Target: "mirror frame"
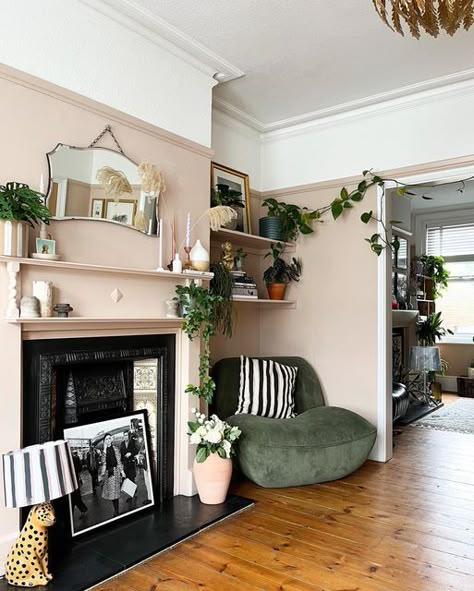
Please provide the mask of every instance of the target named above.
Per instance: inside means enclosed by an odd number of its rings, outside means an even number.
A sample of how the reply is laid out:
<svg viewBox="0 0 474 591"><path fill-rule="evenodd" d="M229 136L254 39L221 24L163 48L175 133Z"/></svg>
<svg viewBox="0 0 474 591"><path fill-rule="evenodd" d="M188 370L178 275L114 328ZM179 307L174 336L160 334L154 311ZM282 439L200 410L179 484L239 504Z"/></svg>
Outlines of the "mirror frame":
<svg viewBox="0 0 474 591"><path fill-rule="evenodd" d="M48 185L45 197L45 203L48 207L48 201L50 197L53 183L53 176L51 157L63 146L71 149L84 151L89 149L94 150L101 150L118 154L124 157L137 167L140 165L123 152L122 152L101 146L95 146L79 147L59 142L52 150L46 153L48 168ZM154 238L158 237L158 233L150 234L131 225L126 224L117 221L104 218L97 218L81 216L69 216L59 217L52 214L51 219L55 221L60 221L83 220L97 222L103 222L117 225L121 227L136 231L143 235Z"/></svg>

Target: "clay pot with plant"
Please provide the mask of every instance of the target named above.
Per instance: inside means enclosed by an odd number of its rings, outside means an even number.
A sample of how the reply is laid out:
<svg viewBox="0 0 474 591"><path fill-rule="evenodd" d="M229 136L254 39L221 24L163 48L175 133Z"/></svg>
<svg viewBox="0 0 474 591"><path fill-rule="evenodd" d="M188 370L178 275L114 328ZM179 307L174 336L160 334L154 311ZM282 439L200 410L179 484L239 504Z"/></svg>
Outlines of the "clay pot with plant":
<svg viewBox="0 0 474 591"><path fill-rule="evenodd" d="M276 244L266 256L272 256L273 260L272 265L265 270L263 277L267 288L269 299L274 300L283 300L285 295L287 285L292 281L298 282L301 276L302 270L302 265L301 260L294 257L290 263L286 262L282 257L283 248L281 244Z"/></svg>
<svg viewBox="0 0 474 591"><path fill-rule="evenodd" d="M9 182L4 185L0 185L0 255L24 257L28 255L28 228L43 223L49 223L51 215L49 210L46 206L44 195L32 189L27 184L16 182Z"/></svg>

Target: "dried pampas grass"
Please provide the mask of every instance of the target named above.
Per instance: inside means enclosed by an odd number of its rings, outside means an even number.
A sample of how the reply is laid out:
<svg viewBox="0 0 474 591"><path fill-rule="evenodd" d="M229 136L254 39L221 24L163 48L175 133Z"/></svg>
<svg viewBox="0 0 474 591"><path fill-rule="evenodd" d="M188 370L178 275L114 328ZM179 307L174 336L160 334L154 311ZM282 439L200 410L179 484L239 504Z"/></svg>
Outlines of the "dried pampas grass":
<svg viewBox="0 0 474 591"><path fill-rule="evenodd" d="M142 180L142 190L147 193L162 194L166 191L166 184L163 176L152 163L145 161L138 166L138 173Z"/></svg>
<svg viewBox="0 0 474 591"><path fill-rule="evenodd" d="M122 193L132 193L132 188L126 176L122 171L116 170L108 166L102 166L97 172L96 179L100 182L103 187L105 192L108 197L118 198Z"/></svg>
<svg viewBox="0 0 474 591"><path fill-rule="evenodd" d="M232 208L228 206L217 206L210 208L206 212L209 220L211 231L218 231L222 227L229 223L233 220L237 218L237 212Z"/></svg>

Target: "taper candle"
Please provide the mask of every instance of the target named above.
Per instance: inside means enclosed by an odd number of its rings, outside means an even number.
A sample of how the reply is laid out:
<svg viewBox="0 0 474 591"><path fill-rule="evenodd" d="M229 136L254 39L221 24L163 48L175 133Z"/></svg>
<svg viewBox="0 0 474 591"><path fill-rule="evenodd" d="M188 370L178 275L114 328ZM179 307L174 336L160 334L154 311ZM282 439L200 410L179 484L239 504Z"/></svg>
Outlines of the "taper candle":
<svg viewBox="0 0 474 591"><path fill-rule="evenodd" d="M189 211L187 216L186 235L186 240L185 245L186 247L190 247L191 235L191 215Z"/></svg>
<svg viewBox="0 0 474 591"><path fill-rule="evenodd" d="M159 270L163 270L163 227L164 229L163 222L163 221L160 217L159 222Z"/></svg>

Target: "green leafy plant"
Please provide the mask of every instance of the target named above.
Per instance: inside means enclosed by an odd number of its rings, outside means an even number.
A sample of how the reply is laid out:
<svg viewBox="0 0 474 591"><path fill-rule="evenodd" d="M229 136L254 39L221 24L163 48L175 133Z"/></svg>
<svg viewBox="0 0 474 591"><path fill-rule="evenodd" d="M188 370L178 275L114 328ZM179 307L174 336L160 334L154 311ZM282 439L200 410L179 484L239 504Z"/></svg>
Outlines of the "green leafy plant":
<svg viewBox="0 0 474 591"><path fill-rule="evenodd" d="M424 346L435 346L437 340L448 334L453 334L452 330L442 327L443 321L441 317L441 311L428 316L425 320L419 322L417 326L417 335L421 345Z"/></svg>
<svg viewBox="0 0 474 591"><path fill-rule="evenodd" d="M296 205L278 201L273 198L267 198L261 204L268 208L268 217L278 217L281 223L283 235L285 241L296 241L300 234L306 235L315 232L312 226L314 221L319 221L320 215L319 210L312 210L306 207L301 207Z"/></svg>
<svg viewBox="0 0 474 591"><path fill-rule="evenodd" d="M446 268L444 258L440 256L434 256L422 255L416 258L423 264L423 274L433 280L433 298L435 299L439 297L444 289L448 287L449 272Z"/></svg>
<svg viewBox="0 0 474 591"><path fill-rule="evenodd" d="M210 360L210 338L216 333L215 306L222 302L222 297L212 293L207 289L198 285L193 280L188 286L176 285L176 298L182 310L183 320L182 328L190 340L200 336L202 346L199 364L199 386L189 384L184 392L198 396L208 402L212 401L215 388L215 382L209 374Z"/></svg>
<svg viewBox="0 0 474 591"><path fill-rule="evenodd" d="M216 263L211 264L210 269L214 276L210 283L209 291L213 295L220 297L213 302L213 320L216 330L221 333L230 338L233 334L234 314L234 310L232 297L233 283L233 279L232 275L221 261Z"/></svg>
<svg viewBox="0 0 474 591"><path fill-rule="evenodd" d="M211 189L211 207L219 206L223 206L243 208L244 205L241 199L242 192L231 189L228 185L224 184L217 184L215 187Z"/></svg>
<svg viewBox="0 0 474 591"><path fill-rule="evenodd" d="M48 224L51 216L50 210L46 207L44 196L40 193L31 189L27 184L15 182L9 182L4 185L0 185L0 219L6 220L23 221L33 225L43 222Z"/></svg>
<svg viewBox="0 0 474 591"><path fill-rule="evenodd" d="M191 409L197 420L188 422L188 435L190 435L190 443L197 445L196 452L196 460L199 464L203 462L213 453L217 453L222 459L228 459L235 455L235 445L241 434L241 430L236 426L232 426L221 420L215 414L208 418L197 410Z"/></svg>
<svg viewBox="0 0 474 591"><path fill-rule="evenodd" d="M273 257L272 265L265 270L263 277L266 284L277 283L283 283L287 284L293 281L298 282L301 276L302 270L302 263L300 259L293 257L291 263L287 263L281 256L283 248L280 242L272 247L271 252L266 255L266 257L271 256Z"/></svg>

